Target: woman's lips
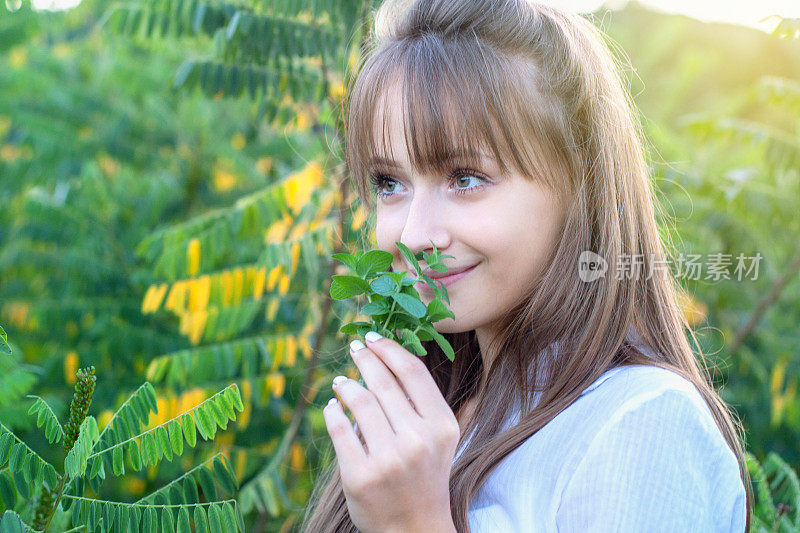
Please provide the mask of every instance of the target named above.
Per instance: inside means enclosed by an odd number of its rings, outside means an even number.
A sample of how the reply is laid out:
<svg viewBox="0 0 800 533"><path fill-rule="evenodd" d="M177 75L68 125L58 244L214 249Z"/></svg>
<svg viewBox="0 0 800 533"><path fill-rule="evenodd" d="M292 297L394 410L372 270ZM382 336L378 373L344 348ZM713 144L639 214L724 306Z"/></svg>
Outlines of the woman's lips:
<svg viewBox="0 0 800 533"><path fill-rule="evenodd" d="M440 281L446 288L457 282L466 276L474 270L477 264L457 274L450 275L443 277L434 279L434 283L439 287ZM433 289L428 286L424 281L420 281L420 286L422 290L429 293L433 293Z"/></svg>

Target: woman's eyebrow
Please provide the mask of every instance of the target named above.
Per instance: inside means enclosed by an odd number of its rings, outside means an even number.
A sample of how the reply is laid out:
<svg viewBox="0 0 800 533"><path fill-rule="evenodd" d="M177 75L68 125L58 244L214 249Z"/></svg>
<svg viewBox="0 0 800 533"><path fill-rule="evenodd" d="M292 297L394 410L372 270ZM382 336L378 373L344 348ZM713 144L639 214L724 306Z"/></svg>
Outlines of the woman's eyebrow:
<svg viewBox="0 0 800 533"><path fill-rule="evenodd" d="M487 158L485 152L481 151L457 150L441 156L438 158L442 161L463 160L479 160L482 158ZM382 156L372 156L369 161L370 166L382 166L399 169L403 167L400 164L393 160Z"/></svg>

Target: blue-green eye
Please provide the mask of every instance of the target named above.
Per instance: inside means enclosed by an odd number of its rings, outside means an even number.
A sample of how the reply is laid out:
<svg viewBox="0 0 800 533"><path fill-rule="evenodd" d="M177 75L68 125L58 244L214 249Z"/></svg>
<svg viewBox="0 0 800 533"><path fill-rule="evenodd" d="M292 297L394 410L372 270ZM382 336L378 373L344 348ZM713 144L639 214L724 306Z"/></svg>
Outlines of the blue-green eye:
<svg viewBox="0 0 800 533"><path fill-rule="evenodd" d="M372 190L378 197L383 198L394 196L394 190L399 183L388 175L380 173L374 173L370 175L370 181L372 186ZM449 179L451 183L456 182L461 178L465 177L470 178L476 178L482 182L481 184L473 187L462 188L458 187L455 190L456 194L468 194L487 187L488 180L479 174L468 169L457 169L450 174ZM392 190L388 192L383 188L388 184L393 184Z"/></svg>

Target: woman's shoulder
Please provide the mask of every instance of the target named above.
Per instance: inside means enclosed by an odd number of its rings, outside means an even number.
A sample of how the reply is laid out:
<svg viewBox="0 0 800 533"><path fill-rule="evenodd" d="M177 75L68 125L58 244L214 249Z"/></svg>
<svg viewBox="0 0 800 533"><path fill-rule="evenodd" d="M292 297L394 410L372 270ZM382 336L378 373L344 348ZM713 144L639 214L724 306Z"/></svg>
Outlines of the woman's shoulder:
<svg viewBox="0 0 800 533"><path fill-rule="evenodd" d="M632 401L662 397L662 399L680 397L695 404L700 408L707 407L706 403L693 383L676 371L653 365L630 365L616 367L606 371L582 392L579 398L587 404L609 404L609 407L621 406Z"/></svg>

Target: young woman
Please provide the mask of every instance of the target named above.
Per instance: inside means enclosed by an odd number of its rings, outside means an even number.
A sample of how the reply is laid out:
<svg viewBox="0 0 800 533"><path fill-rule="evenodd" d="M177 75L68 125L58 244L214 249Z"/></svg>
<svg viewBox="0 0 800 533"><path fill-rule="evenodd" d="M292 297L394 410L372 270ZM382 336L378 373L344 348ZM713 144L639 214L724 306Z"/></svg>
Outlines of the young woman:
<svg viewBox="0 0 800 533"><path fill-rule="evenodd" d="M388 0L374 14L375 26L365 59L347 92L346 163L362 200L375 213L377 246L394 254L393 270L411 270L395 243L400 241L414 251L437 249L455 257L444 261L452 273L465 272L446 281L454 318L434 323L457 351L452 364L433 341L424 344L429 355L420 359L389 338L354 340L350 353L367 386L339 377L333 386L342 403L333 399L323 412L336 457L314 489L301 530L309 532L564 531L664 531L741 532L749 529L752 492L743 453L742 426L715 391L704 360L695 356L686 335L692 333L677 303L680 288L666 266L670 250L661 242L641 129L617 59L610 53L603 34L584 17L524 0ZM427 304L434 296L420 285L420 295Z"/></svg>

